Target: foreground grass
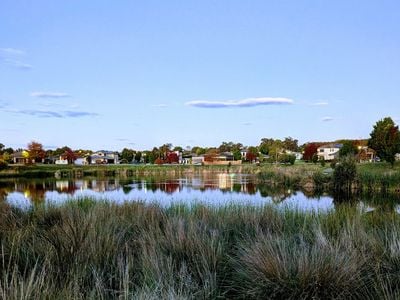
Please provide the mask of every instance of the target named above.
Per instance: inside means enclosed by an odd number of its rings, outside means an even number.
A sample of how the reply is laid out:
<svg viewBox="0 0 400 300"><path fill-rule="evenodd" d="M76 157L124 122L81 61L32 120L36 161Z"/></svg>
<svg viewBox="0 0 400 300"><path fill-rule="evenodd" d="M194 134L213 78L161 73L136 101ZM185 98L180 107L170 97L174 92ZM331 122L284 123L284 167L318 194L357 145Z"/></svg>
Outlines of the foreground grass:
<svg viewBox="0 0 400 300"><path fill-rule="evenodd" d="M360 214L357 208L345 205L332 212L324 214L310 213L289 210L279 211L271 206L261 208L233 206L220 208L175 206L167 209L136 203L131 203L120 206L104 203L97 203L89 199L84 199L59 207L37 207L30 211L21 211L2 203L0 213L0 299L107 299L111 298L130 299L398 299L400 295L400 217L395 213L376 213Z"/></svg>

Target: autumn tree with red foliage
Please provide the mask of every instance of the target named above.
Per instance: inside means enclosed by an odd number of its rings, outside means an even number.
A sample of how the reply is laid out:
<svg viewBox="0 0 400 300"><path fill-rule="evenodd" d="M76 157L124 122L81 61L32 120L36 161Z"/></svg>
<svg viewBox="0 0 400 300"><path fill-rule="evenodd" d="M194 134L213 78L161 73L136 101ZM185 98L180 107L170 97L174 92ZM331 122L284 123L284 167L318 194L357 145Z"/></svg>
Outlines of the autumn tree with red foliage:
<svg viewBox="0 0 400 300"><path fill-rule="evenodd" d="M62 157L68 161L68 163L72 164L77 158L77 155L68 147L66 147L65 151L62 156Z"/></svg>
<svg viewBox="0 0 400 300"><path fill-rule="evenodd" d="M166 163L172 164L176 164L179 163L179 157L177 153L175 152L170 152L168 153L167 154Z"/></svg>
<svg viewBox="0 0 400 300"><path fill-rule="evenodd" d="M204 156L204 161L207 162L214 162L218 156L219 154L218 150L214 148L213 149L209 149L205 155Z"/></svg>
<svg viewBox="0 0 400 300"><path fill-rule="evenodd" d="M316 154L317 156L317 150L319 146L319 144L315 143L309 143L305 146L303 156L303 160L308 161L312 161L313 158Z"/></svg>
<svg viewBox="0 0 400 300"><path fill-rule="evenodd" d="M27 147L28 148L29 158L32 163L39 162L40 162L44 159L45 155L45 152L41 143L34 141L33 141L29 143Z"/></svg>

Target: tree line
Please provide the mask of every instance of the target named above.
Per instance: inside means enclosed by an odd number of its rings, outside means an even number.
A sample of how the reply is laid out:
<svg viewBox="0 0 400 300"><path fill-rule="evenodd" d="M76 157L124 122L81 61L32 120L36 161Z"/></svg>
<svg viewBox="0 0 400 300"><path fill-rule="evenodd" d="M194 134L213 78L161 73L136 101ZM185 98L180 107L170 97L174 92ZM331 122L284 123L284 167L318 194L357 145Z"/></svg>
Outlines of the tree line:
<svg viewBox="0 0 400 300"><path fill-rule="evenodd" d="M180 146L174 146L170 143L166 143L158 147L154 147L150 150L140 151L128 148L124 148L119 153L120 161L124 163L149 163L153 164L170 163L179 163L179 158L176 151L184 154L204 155L205 159L211 159L219 154L227 152L233 155L234 160L241 160L251 162L258 160L265 160L273 162L279 162L290 163L294 162L292 153L301 152L305 161L312 162L318 162L317 148L328 142L311 142L300 145L297 139L290 137L283 138L285 139L262 138L259 145L245 147L241 142L223 142L217 147L207 147L197 146L184 148ZM376 122L368 140L339 140L334 142L343 144L339 154L340 156L353 155L358 154L360 146L367 146L376 151L377 156L393 165L395 161L395 155L400 152L400 137L399 128L389 116ZM54 150L45 150L42 144L36 141L32 141L27 145L27 149L14 149L5 145L0 142L0 167L12 161L12 154L19 151L25 154L27 159L31 162L38 162L50 157L61 157L71 162L75 160L79 157L86 157L94 152L91 150L73 150L67 146L61 147Z"/></svg>

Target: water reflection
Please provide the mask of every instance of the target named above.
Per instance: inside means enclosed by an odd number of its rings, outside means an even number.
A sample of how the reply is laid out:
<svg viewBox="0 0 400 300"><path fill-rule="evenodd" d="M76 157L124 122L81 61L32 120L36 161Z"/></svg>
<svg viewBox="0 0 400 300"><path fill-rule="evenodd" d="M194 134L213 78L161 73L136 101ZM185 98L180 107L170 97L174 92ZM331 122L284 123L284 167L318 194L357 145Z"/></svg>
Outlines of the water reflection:
<svg viewBox="0 0 400 300"><path fill-rule="evenodd" d="M170 177L95 178L86 178L74 180L22 180L0 181L0 201L22 208L27 208L39 203L48 203L59 204L71 199L78 199L84 197L89 197L99 200L111 201L117 203L122 203L128 201L140 201L150 203L156 203L162 206L168 206L174 203L184 203L189 205L199 203L210 205L242 204L259 205L270 203L280 207L288 207L308 211L328 211L334 209L339 202L335 201L333 197L327 194L312 194L282 187L256 184L255 176L240 174L227 174L206 174L202 176ZM388 211L400 211L397 200L392 202L381 201L370 201L366 204L359 202L360 210L365 211L381 210Z"/></svg>

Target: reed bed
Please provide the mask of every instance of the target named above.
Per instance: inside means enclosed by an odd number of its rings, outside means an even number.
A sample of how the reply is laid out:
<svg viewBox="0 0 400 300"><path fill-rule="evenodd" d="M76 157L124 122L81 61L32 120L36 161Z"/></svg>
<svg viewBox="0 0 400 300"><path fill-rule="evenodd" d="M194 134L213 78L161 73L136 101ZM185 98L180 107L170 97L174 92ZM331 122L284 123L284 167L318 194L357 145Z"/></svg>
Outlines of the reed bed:
<svg viewBox="0 0 400 300"><path fill-rule="evenodd" d="M69 202L61 206L40 205L26 211L1 203L0 211L0 299L398 299L400 295L400 218L394 211L363 213L355 206L344 204L327 213L308 213L289 209L279 210L273 207L231 206L217 207L177 205L167 208L135 202L117 205L87 198Z"/></svg>

